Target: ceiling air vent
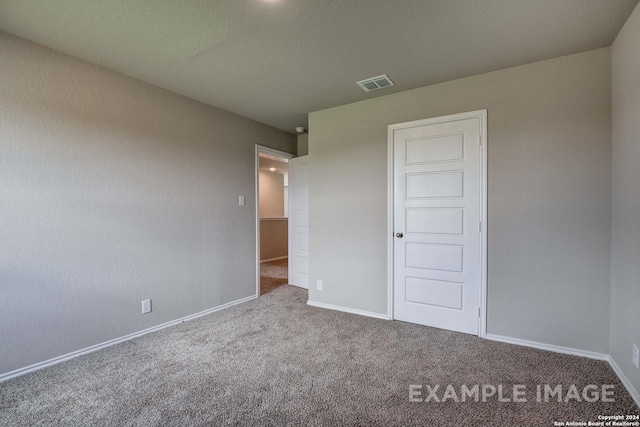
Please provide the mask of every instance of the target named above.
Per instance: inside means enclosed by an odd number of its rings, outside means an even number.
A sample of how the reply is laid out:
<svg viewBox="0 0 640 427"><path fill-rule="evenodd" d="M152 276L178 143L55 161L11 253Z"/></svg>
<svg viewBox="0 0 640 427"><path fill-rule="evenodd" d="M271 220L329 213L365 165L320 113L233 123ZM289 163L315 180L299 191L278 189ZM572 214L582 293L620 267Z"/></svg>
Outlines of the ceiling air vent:
<svg viewBox="0 0 640 427"><path fill-rule="evenodd" d="M379 76L359 81L357 83L365 92L369 92L394 86L393 81L385 74Z"/></svg>

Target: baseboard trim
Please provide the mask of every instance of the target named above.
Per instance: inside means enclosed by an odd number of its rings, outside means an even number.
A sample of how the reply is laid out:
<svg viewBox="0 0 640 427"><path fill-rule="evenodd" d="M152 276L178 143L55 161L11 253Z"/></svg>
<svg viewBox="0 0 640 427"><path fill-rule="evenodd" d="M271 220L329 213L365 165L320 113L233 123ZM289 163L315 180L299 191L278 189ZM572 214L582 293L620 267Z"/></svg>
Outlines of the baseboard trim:
<svg viewBox="0 0 640 427"><path fill-rule="evenodd" d="M640 393L635 388L631 382L619 366L615 361L611 355L608 356L608 361L610 365L633 399L638 407L640 407Z"/></svg>
<svg viewBox="0 0 640 427"><path fill-rule="evenodd" d="M260 260L260 263L270 262L279 260L288 259L288 256L282 256L280 257L270 258L268 259Z"/></svg>
<svg viewBox="0 0 640 427"><path fill-rule="evenodd" d="M64 362L83 355L87 354L148 334L171 326L198 318L257 298L257 294L243 298L212 308L171 321L117 338L47 360L22 368L17 369L0 375L0 383L22 375Z"/></svg>
<svg viewBox="0 0 640 427"><path fill-rule="evenodd" d="M0 375L0 383L22 375L64 362L80 356L94 352L174 325L188 321L258 298L256 294L209 309L171 321L111 340L63 355ZM640 407L640 393L635 388L611 355L532 341L491 334L486 334L483 338L494 341L517 345L593 359L607 361L627 390L636 404ZM380 319L389 320L388 315L308 300L307 305L320 308L338 311Z"/></svg>
<svg viewBox="0 0 640 427"><path fill-rule="evenodd" d="M369 317L386 320L390 320L388 316L384 314L355 309L329 304L308 300L307 305L315 307L320 308L338 311Z"/></svg>
<svg viewBox="0 0 640 427"><path fill-rule="evenodd" d="M566 354L584 357L591 359L609 361L609 355L607 354L572 348L526 340L491 334L486 334L484 338L495 341L517 345L555 352L558 353Z"/></svg>
<svg viewBox="0 0 640 427"><path fill-rule="evenodd" d="M566 347L513 338L490 334L486 334L484 338L495 341L523 346L560 353L584 357L597 360L602 360L608 362L611 367L629 393L636 404L640 408L640 393L638 392L611 355Z"/></svg>

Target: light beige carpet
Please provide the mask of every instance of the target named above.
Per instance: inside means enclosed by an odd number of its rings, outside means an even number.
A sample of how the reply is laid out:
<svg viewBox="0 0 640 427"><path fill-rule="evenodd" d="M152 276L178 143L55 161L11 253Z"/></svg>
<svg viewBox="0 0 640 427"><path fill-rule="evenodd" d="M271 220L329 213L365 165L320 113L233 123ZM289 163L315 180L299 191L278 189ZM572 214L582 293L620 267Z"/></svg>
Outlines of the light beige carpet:
<svg viewBox="0 0 640 427"><path fill-rule="evenodd" d="M274 261L261 263L260 266L260 294L262 295L288 283L288 259L283 259Z"/></svg>
<svg viewBox="0 0 640 427"><path fill-rule="evenodd" d="M204 425L271 426L293 425L450 426L552 426L554 421L594 421L598 415L638 414L638 409L607 363L490 341L467 335L395 321L385 321L306 306L307 291L285 285L258 299L57 365L0 384L0 426L200 426ZM558 384L564 387L613 384L615 403L554 402L500 403L496 397L483 402L410 403L409 385L453 385L458 389L464 384L510 385L523 383L533 393L537 384Z"/></svg>

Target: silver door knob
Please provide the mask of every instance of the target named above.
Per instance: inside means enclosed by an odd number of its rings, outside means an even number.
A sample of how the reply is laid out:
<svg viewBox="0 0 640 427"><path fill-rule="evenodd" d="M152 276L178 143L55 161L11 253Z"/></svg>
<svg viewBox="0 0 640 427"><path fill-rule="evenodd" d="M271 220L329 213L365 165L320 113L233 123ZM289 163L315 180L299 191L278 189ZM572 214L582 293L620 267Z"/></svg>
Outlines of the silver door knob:
<svg viewBox="0 0 640 427"><path fill-rule="evenodd" d="M403 237L403 233L399 232L400 233L396 233L396 237L401 238Z"/></svg>

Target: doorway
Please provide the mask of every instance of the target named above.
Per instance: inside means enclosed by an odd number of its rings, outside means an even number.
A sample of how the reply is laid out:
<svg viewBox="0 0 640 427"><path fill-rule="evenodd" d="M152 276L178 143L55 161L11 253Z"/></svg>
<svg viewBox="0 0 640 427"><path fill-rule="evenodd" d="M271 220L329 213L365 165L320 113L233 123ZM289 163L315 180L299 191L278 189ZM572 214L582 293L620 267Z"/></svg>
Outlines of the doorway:
<svg viewBox="0 0 640 427"><path fill-rule="evenodd" d="M389 311L394 319L481 336L485 335L486 260L486 110L471 112L393 125L389 125L389 260Z"/></svg>
<svg viewBox="0 0 640 427"><path fill-rule="evenodd" d="M265 147L256 146L256 227L257 295L262 295L288 283L288 215L289 193L288 189L289 169L289 161L294 155Z"/></svg>

